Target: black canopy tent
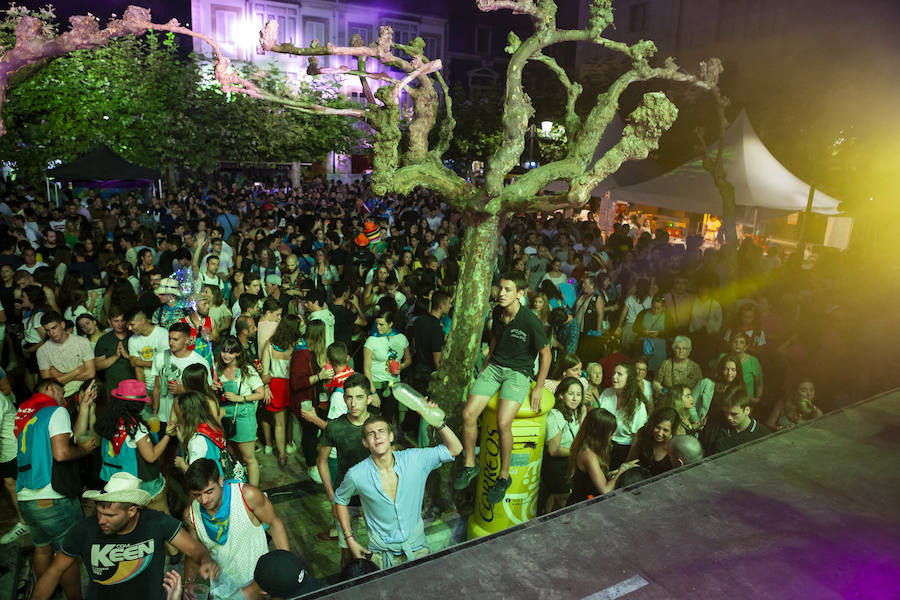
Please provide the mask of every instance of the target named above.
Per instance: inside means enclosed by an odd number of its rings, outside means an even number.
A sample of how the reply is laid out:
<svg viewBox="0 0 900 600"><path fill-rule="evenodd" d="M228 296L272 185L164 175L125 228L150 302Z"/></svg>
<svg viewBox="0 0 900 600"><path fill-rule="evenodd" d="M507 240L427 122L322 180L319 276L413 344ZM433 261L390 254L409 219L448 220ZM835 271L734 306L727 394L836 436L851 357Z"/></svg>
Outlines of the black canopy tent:
<svg viewBox="0 0 900 600"><path fill-rule="evenodd" d="M104 145L100 145L77 159L46 171L49 198L49 180L79 183L102 187L135 187L147 185L153 186L160 181L161 174L158 170L133 164L123 158Z"/></svg>

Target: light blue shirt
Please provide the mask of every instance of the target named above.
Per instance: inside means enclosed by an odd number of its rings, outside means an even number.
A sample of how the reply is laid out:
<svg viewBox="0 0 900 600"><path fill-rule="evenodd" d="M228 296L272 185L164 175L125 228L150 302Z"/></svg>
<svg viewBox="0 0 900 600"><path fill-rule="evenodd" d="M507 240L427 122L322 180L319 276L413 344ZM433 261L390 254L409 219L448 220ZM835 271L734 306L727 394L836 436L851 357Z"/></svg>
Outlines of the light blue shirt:
<svg viewBox="0 0 900 600"><path fill-rule="evenodd" d="M394 470L398 477L396 499L392 500L384 493L378 468L370 456L347 471L341 484L335 492L334 500L337 504L348 505L352 496L359 494L368 528L386 543L405 543L420 522L426 480L431 471L446 463L454 460L446 445L441 445L422 449L415 448L394 452ZM413 545L413 551L425 545L423 539L419 545Z"/></svg>

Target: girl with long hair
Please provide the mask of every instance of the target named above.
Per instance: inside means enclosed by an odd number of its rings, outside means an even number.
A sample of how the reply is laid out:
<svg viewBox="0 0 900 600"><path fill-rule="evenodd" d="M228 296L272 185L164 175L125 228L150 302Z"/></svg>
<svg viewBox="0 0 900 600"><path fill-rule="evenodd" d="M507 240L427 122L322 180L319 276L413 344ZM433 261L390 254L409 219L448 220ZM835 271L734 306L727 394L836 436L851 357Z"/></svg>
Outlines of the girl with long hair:
<svg viewBox="0 0 900 600"><path fill-rule="evenodd" d="M568 377L578 378L585 386L585 381L581 379L582 373L582 361L575 353L568 353L561 356L553 365L550 373L543 386L552 393L556 392L557 387L562 380Z"/></svg>
<svg viewBox="0 0 900 600"><path fill-rule="evenodd" d="M35 352L47 341L46 332L41 324L41 320L44 313L48 308L46 304L46 296L41 286L32 284L22 289L18 306L22 311L23 324L22 333L22 347L25 360L25 376L27 389L32 390L37 383L39 371Z"/></svg>
<svg viewBox="0 0 900 600"><path fill-rule="evenodd" d="M702 379L694 389L692 395L694 399L695 405L691 420L705 425L710 418L716 420L721 417L717 399L723 398L734 387L745 387L742 364L740 358L733 354L725 354L720 358L713 377Z"/></svg>
<svg viewBox="0 0 900 600"><path fill-rule="evenodd" d="M617 429L617 419L612 413L603 408L595 408L587 413L570 448L567 476L572 480L572 491L566 503L569 506L595 496L613 491L617 477L627 469L625 465L616 474L611 473L610 462L612 438Z"/></svg>
<svg viewBox="0 0 900 600"><path fill-rule="evenodd" d="M670 470L672 466L668 456L667 447L669 441L675 434L675 429L680 419L679 415L673 407L659 407L652 414L645 425L639 430L626 460L631 461L636 459L639 466L649 471L653 476Z"/></svg>
<svg viewBox="0 0 900 600"><path fill-rule="evenodd" d="M185 471L191 463L200 458L208 458L215 461L219 466L221 475L227 480L234 475L243 481L244 475L242 467L235 473L225 473L222 468L222 464L230 462L224 433L215 415L211 409L207 397L196 391L189 391L180 395L174 409L177 413L181 435L186 453L186 459L180 457L176 458L176 464Z"/></svg>
<svg viewBox="0 0 900 600"><path fill-rule="evenodd" d="M791 427L806 421L823 416L823 412L815 405L815 387L813 381L807 378L801 378L791 391L788 397L776 403L770 414L766 424L772 431Z"/></svg>
<svg viewBox="0 0 900 600"><path fill-rule="evenodd" d="M389 384L400 382L400 373L412 364L409 342L405 335L394 330L395 312L391 307L378 309L375 314L376 333L368 337L364 345L363 370L370 382L370 393L381 400L374 400L373 405L381 407L381 413L392 425L398 415L398 401L393 398Z"/></svg>
<svg viewBox="0 0 900 600"><path fill-rule="evenodd" d="M546 450L542 464L542 481L545 498L544 512L549 513L564 506L571 488L567 476L568 461L571 447L586 412L582 384L576 377L566 377L557 387L554 406L547 415L546 441Z"/></svg>
<svg viewBox="0 0 900 600"><path fill-rule="evenodd" d="M102 465L100 471L100 480L107 481L116 472L125 471L142 480L141 488L151 495L150 508L169 514L165 493L166 481L160 470L160 460L175 433L176 424L167 424L167 429L156 444L150 434L151 429L142 416L142 411L150 405L144 382L130 379L121 381L116 389L111 390L108 402L100 413L93 429L101 438L101 449Z"/></svg>
<svg viewBox="0 0 900 600"><path fill-rule="evenodd" d="M678 416L678 420L672 422L672 435L692 435L696 436L700 429L699 424L691 413L694 408L694 402L691 388L683 384L679 384L671 387L668 391L663 399L657 406L657 408L672 408Z"/></svg>
<svg viewBox="0 0 900 600"><path fill-rule="evenodd" d="M267 396L266 410L274 414L275 425L274 430L275 442L279 465L283 467L287 465L286 444L286 429L287 415L285 411L290 403L289 365L295 346L301 337L302 319L296 315L287 315L282 317L274 333L261 350L263 372L261 381L268 386L270 392Z"/></svg>
<svg viewBox="0 0 900 600"><path fill-rule="evenodd" d="M290 366L290 404L291 412L299 419L302 435L301 446L311 479L318 482L320 478L316 464L317 456L317 444L319 431L325 428L328 407L327 398L323 383L332 380L335 371L328 363L325 344L326 326L322 320L314 319L307 324L305 335L307 349L297 349L291 357Z"/></svg>
<svg viewBox="0 0 900 600"><path fill-rule="evenodd" d="M259 464L255 456L255 442L257 435L257 424L256 413L258 401L264 398L264 385L257 371L251 366L247 352L237 337L228 335L224 339L215 358L215 366L219 382L212 385L221 389L224 399L224 419L234 420L236 433L227 439L235 445L238 453L247 470L248 483L255 486L259 485Z"/></svg>
<svg viewBox="0 0 900 600"><path fill-rule="evenodd" d="M609 464L611 469L616 469L623 463L629 452L634 435L646 422L648 417L644 402L643 392L639 387L634 365L630 363L620 363L614 369L612 379L613 386L603 391L600 397L600 407L605 409L615 416L618 424L617 428L612 438L612 448Z"/></svg>

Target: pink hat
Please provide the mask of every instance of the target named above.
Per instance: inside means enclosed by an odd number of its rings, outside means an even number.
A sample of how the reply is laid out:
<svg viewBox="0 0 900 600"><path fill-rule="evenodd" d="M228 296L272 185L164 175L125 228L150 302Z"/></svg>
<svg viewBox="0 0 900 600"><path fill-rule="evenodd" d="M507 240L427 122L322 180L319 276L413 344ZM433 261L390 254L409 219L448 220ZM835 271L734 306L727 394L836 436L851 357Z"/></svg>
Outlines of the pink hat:
<svg viewBox="0 0 900 600"><path fill-rule="evenodd" d="M114 397L120 399L140 402L149 403L150 399L147 395L146 387L145 383L134 379L127 379L120 381L117 387L109 393Z"/></svg>

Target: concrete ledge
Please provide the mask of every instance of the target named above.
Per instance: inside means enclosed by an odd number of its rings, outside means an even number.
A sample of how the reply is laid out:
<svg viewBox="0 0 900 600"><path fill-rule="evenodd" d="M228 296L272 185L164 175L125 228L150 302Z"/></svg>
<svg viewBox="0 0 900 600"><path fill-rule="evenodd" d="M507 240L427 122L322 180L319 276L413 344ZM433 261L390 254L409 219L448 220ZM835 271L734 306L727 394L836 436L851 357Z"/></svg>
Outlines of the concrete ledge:
<svg viewBox="0 0 900 600"><path fill-rule="evenodd" d="M308 598L408 598L539 599L662 598L898 598L900 562L900 390L893 390L794 428L641 483L490 536L440 551L422 560L323 590Z"/></svg>

